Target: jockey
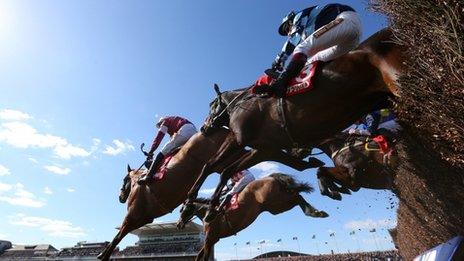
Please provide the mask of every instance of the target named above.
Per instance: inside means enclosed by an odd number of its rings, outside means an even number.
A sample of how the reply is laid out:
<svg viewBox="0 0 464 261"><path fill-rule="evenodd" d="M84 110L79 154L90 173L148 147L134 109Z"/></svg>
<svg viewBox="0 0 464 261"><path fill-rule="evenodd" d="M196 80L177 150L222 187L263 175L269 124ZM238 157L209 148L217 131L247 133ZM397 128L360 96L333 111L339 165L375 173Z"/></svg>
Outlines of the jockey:
<svg viewBox="0 0 464 261"><path fill-rule="evenodd" d="M283 71L275 82L269 86L264 85L260 86L255 86L254 93L263 93L268 92L280 97L285 96L287 87L291 80L299 75L306 63L312 63L316 61L321 61L325 62L330 61L343 55L354 49L358 46L362 31L361 21L358 15L352 7L345 5L335 3L322 6L313 6L296 13L292 11L283 19L278 31L280 35L289 37L284 45L281 52L276 58L272 66L273 71L282 71L289 56L292 56L287 68Z"/></svg>
<svg viewBox="0 0 464 261"><path fill-rule="evenodd" d="M231 190L227 192L226 196L224 198L220 204L218 209L221 211L223 210L225 206L229 203L232 197L240 192L250 183L255 180L255 178L251 172L249 170L245 169L234 174L231 178L233 186Z"/></svg>
<svg viewBox="0 0 464 261"><path fill-rule="evenodd" d="M161 117L156 125L159 130L152 144L150 151L146 154L147 158L146 165L149 169L149 173L145 176L138 180L138 184L144 184L148 181L152 180L164 158L166 156L171 153L177 148L185 144L197 131L196 127L189 121L181 117L175 116L167 116L165 117ZM154 152L158 147L164 137L167 132L171 137L170 141L164 145L164 146L158 154L153 163L153 156Z"/></svg>
<svg viewBox="0 0 464 261"><path fill-rule="evenodd" d="M401 130L401 126L397 123L396 119L396 115L389 109L383 109L375 111L368 114L361 120L361 124L356 127L348 129L348 133L352 135L357 135L374 136L383 135L388 141L392 142L395 138L400 130Z"/></svg>

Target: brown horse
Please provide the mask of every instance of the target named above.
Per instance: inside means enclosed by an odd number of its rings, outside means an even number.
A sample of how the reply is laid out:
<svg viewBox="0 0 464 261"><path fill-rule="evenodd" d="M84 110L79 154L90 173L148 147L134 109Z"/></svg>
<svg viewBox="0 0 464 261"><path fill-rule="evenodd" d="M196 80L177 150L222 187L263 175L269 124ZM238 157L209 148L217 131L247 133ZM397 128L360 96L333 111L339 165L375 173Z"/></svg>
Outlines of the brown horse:
<svg viewBox="0 0 464 261"><path fill-rule="evenodd" d="M186 199L188 191L198 177L204 164L215 154L224 140L228 135L228 130L222 129L207 137L199 133L193 136L179 151L171 160L167 167L167 172L162 180L151 182L149 186L139 186L136 182L143 171L134 171L128 165L127 174L124 179L119 198L121 203L127 202L127 213L119 231L112 241L98 257L99 259L108 260L115 248L124 237L131 231L153 221L153 219L164 215L171 212ZM312 163L294 158L282 152L271 155L267 154L266 160L277 161L301 171L308 168L317 166ZM216 166L218 173L228 165L219 165ZM247 151L243 150L237 153L244 153Z"/></svg>
<svg viewBox="0 0 464 261"><path fill-rule="evenodd" d="M355 136L345 133L341 133L317 146L317 147L330 157L334 163L334 167L320 167L317 172L321 194L337 200L341 200L340 193L350 194L350 191L358 191L361 187L373 189L392 189L394 176L397 165L397 156L395 150L385 154L378 149L370 149L365 147L373 140L364 136ZM342 185L340 188L336 184Z"/></svg>
<svg viewBox="0 0 464 261"><path fill-rule="evenodd" d="M233 173L252 166L261 161L260 157L264 154L294 147L311 148L341 131L362 116L376 109L380 109L391 96L397 93L396 80L402 69L402 47L393 43L393 37L390 30L384 29L367 39L355 50L333 61L321 64L318 68L313 80L314 89L306 94L293 96L285 99L257 97L249 94L249 89L239 92L234 92L235 98L229 97L230 103L224 102L225 98L220 95L211 105L210 116L204 129L207 133L212 120L224 122L215 125L227 125L231 131L216 155L203 167L202 174L190 191L188 196L190 200L196 197L199 189L206 176L213 172L216 166L226 161L231 163L221 174L220 181L212 197L211 206L211 220L214 216L214 207L217 206L220 192ZM244 154L236 153L247 146L254 149Z"/></svg>
<svg viewBox="0 0 464 261"><path fill-rule="evenodd" d="M290 176L284 174L276 173L262 179L256 180L247 185L238 195L238 209L227 209L210 223L205 223L205 231L206 235L203 247L197 256L196 260L209 260L212 247L218 242L220 238L225 238L236 234L250 225L263 212L267 211L275 215L282 213L291 209L296 206L300 207L306 216L323 218L329 215L323 211L319 211L309 204L299 193L303 192L312 193L313 189L308 183L298 183ZM196 215L202 220L206 213L208 207L208 203L198 203L196 202L183 206L182 213L178 221L177 226L181 229Z"/></svg>

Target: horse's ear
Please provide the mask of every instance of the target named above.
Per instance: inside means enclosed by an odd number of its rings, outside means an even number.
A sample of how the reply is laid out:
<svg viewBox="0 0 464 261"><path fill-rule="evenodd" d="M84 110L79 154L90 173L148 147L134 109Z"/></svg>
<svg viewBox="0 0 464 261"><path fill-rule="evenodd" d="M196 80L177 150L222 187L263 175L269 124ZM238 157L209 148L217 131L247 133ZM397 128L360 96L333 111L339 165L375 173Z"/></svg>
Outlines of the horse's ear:
<svg viewBox="0 0 464 261"><path fill-rule="evenodd" d="M219 88L218 84L215 83L214 85L214 89L218 96L222 95L221 94L221 92Z"/></svg>
<svg viewBox="0 0 464 261"><path fill-rule="evenodd" d="M132 170L129 164L127 166L127 171L129 172L133 171Z"/></svg>

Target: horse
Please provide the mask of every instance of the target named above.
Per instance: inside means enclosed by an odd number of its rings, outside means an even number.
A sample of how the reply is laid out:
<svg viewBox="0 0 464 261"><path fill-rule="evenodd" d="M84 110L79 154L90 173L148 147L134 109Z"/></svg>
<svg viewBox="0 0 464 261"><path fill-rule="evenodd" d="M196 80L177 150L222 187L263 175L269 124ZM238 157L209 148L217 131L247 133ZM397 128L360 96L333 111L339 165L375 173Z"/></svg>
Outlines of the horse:
<svg viewBox="0 0 464 261"><path fill-rule="evenodd" d="M146 173L146 170L134 170L127 166L127 173L123 180L123 184L120 190L119 201L123 203L127 202L127 212L119 231L110 243L97 258L108 261L112 253L115 248L124 237L130 232L148 223L152 222L154 218L160 217L171 212L187 198L187 193L198 177L204 164L216 153L220 145L228 135L228 129L221 129L211 135L206 136L201 133L195 134L172 158L167 166L167 171L162 179L152 182L148 185L138 185L137 181L142 174ZM297 159L283 152L279 152L269 156L266 160L276 161L284 164L301 171L308 168L315 167L314 163ZM217 165L217 171L221 171L229 163L225 162ZM244 154L245 150L237 152Z"/></svg>
<svg viewBox="0 0 464 261"><path fill-rule="evenodd" d="M387 153L383 153L380 149L375 148L373 149L367 147L373 140L365 136L352 135L342 132L327 140L317 146L320 150L330 157L334 163L334 167L322 167L318 168L317 173L321 194L336 200L341 200L341 193L347 194L351 194L351 191L358 191L361 187L372 189L393 189L393 181L397 166L397 155L394 149ZM335 185L335 183L341 185L341 187Z"/></svg>
<svg viewBox="0 0 464 261"><path fill-rule="evenodd" d="M236 234L252 224L261 213L267 211L274 215L280 214L289 210L296 206L300 207L306 216L320 218L329 217L326 212L318 210L309 204L300 194L302 192L309 193L314 190L309 184L296 182L290 175L275 173L263 178L252 182L245 187L238 195L238 208L235 209L227 208L215 219L209 223L204 223L205 234L205 238L203 246L197 256L195 260L209 260L212 248L221 238L225 238ZM177 223L177 227L181 229L195 216L203 220L208 208L208 201L200 200L202 202L195 202L183 206L181 210L181 215Z"/></svg>
<svg viewBox="0 0 464 261"><path fill-rule="evenodd" d="M288 97L284 99L273 97L264 98L254 95L250 95L250 87L240 91L231 92L224 95L220 94L210 105L210 113L205 124L202 128L206 133L210 132L210 126L228 126L230 132L218 151L212 159L206 163L199 178L189 192L187 202L195 199L206 176L213 172L216 166L225 161L232 163L221 173L220 180L212 197L210 219L214 218L215 208L219 203L220 192L233 173L254 165L260 160L261 155L294 147L311 148L341 131L365 114L385 106L389 99L399 94L396 81L403 68L403 47L394 43L392 32L388 29L383 29L366 40L355 50L332 61L320 64L317 68L313 81L314 87L309 93ZM247 147L253 148L242 155L236 153Z"/></svg>

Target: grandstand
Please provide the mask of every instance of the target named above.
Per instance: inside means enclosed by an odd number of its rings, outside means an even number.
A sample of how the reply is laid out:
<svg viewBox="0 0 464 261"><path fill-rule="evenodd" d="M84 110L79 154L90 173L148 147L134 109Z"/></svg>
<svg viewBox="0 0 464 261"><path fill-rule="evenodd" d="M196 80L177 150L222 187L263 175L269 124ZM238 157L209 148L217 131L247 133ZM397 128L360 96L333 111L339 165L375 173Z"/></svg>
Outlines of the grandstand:
<svg viewBox="0 0 464 261"><path fill-rule="evenodd" d="M6 250L0 255L0 260L35 260L39 261L44 260L49 260L55 256L58 250L52 246L47 244L41 245L13 245L13 247Z"/></svg>
<svg viewBox="0 0 464 261"><path fill-rule="evenodd" d="M203 226L197 224L192 222L187 223L183 230L178 230L175 222L168 222L164 223L154 223L148 224L130 233L138 236L139 239L135 246L129 246L122 250L112 256L112 259L117 260L170 260L175 261L194 260L198 252L202 247L204 240ZM213 253L211 260L215 257Z"/></svg>
<svg viewBox="0 0 464 261"><path fill-rule="evenodd" d="M71 260L96 260L97 255L101 253L103 250L109 243L108 241L103 242L89 243L85 241L81 241L83 242L79 242L73 247L64 248L56 254L54 259L47 259L50 260L60 260L64 261ZM118 249L115 250L118 251Z"/></svg>

